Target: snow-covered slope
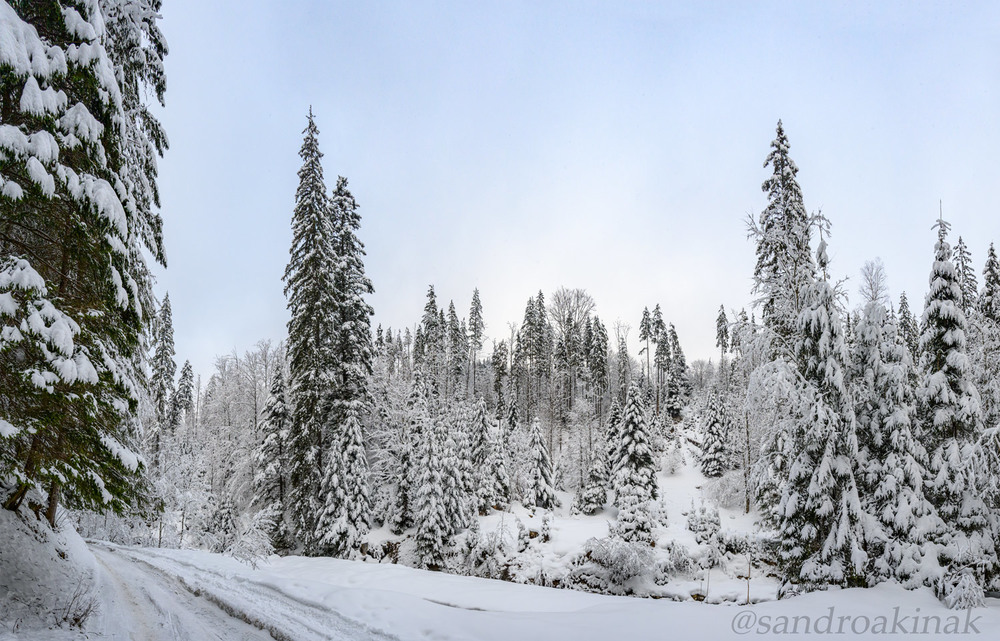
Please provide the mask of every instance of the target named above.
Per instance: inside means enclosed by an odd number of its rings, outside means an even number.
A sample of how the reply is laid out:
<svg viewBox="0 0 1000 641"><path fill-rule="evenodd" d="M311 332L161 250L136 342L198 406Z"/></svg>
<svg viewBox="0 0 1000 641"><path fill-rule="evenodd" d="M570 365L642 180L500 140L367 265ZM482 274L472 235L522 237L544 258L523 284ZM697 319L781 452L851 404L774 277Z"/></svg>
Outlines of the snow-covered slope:
<svg viewBox="0 0 1000 641"><path fill-rule="evenodd" d="M94 591L96 567L94 557L68 521L62 521L60 531L53 532L43 518L38 518L29 506L40 498L31 494L18 513L0 508L0 641L10 638L37 639L59 639L74 635L71 629L85 622L98 606Z"/></svg>

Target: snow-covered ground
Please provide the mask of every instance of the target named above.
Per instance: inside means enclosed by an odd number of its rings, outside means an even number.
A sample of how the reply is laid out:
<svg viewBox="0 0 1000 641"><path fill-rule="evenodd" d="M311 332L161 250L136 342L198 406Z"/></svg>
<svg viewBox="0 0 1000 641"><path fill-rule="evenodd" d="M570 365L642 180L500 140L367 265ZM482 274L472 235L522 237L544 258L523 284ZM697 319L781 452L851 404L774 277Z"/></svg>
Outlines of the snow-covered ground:
<svg viewBox="0 0 1000 641"><path fill-rule="evenodd" d="M636 585L636 592L661 598L614 596L420 570L401 564L274 556L253 568L227 556L201 551L125 547L95 540L86 545L66 521L57 533L25 509L18 515L0 509L0 541L18 541L17 547L0 547L0 641L19 639L50 641L79 638L146 640L184 639L379 640L458 640L497 641L697 638L716 639L794 634L808 638L836 634L859 638L948 638L957 633L983 638L1000 636L1000 599L988 599L987 607L970 612L947 610L929 590L907 591L894 584L868 589L834 590L775 601L776 580L754 566L749 586L752 605L747 606L746 566L733 557L711 571L672 578L664 585ZM563 506L550 515L550 541L536 535L517 559L520 580L564 576L588 539L604 537L615 514L611 507L593 516L570 515L568 495L562 494ZM708 480L698 472L694 448L684 447L683 462L659 474L661 525L657 530L657 547L680 544L697 559L705 550L686 525L692 502L701 503ZM479 518L482 532L513 527L519 519L529 531L540 532L544 513L515 505L511 512ZM754 516L720 508L721 530L739 534L754 532ZM374 544L394 538L386 531L376 531L369 540ZM93 610L79 629L69 623L89 608ZM692 599L708 592L707 603Z"/></svg>
<svg viewBox="0 0 1000 641"><path fill-rule="evenodd" d="M122 547L96 541L86 547L69 527L57 535L36 542L16 563L8 553L2 556L0 639L50 640L76 638L127 639L199 639L382 640L551 640L700 638L709 639L795 634L810 637L842 632L853 638L880 638L888 633L900 638L950 638L952 630L985 639L1000 636L1000 600L989 598L987 607L970 612L947 610L928 590L908 591L891 584L869 589L835 590L749 606L611 596L426 571L394 564L297 557L271 557L255 569L226 556L200 551ZM63 608L74 590L74 577L56 572L12 575L12 568L66 568L71 561L84 570L75 577L93 583L96 609L81 631L55 626L55 621L31 621L23 615L12 620L10 606L33 597ZM0 515L7 530L17 515ZM42 587L30 593L30 580Z"/></svg>

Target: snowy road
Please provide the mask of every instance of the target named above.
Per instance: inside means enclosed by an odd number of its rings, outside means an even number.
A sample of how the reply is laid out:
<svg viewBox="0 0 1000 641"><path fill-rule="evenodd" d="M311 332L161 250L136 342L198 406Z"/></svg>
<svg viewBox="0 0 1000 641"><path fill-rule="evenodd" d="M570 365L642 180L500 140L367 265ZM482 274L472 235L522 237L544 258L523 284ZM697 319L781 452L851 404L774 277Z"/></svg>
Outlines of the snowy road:
<svg viewBox="0 0 1000 641"><path fill-rule="evenodd" d="M139 551L93 544L91 548L98 562L98 588L101 599L99 610L87 628L99 638L134 641L197 640L249 640L278 639L282 641L345 640L391 641L393 637L341 616L331 610L296 600L269 587L203 570L156 554L152 551Z"/></svg>

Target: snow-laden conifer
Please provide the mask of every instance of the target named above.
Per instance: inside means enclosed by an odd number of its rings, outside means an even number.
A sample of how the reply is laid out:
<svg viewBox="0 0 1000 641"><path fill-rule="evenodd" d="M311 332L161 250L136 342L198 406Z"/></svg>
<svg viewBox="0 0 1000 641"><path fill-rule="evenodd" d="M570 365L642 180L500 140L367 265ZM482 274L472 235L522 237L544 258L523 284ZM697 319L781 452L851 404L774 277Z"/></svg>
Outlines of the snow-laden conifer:
<svg viewBox="0 0 1000 641"><path fill-rule="evenodd" d="M551 509L559 504L553 483L553 470L548 448L542 435L541 422L537 417L532 420L530 428L530 441L528 454L529 460L528 471L526 504L545 509Z"/></svg>
<svg viewBox="0 0 1000 641"><path fill-rule="evenodd" d="M806 303L799 316L795 334L799 336L796 357L802 381L798 420L788 438L788 476L776 509L780 542L779 557L785 576L783 591L808 590L828 585L864 585L868 556L865 550L872 523L863 511L854 475L854 464L858 450L855 415L846 384L845 366L848 356L834 288L827 280L826 242L822 238L816 255L821 277L807 289Z"/></svg>

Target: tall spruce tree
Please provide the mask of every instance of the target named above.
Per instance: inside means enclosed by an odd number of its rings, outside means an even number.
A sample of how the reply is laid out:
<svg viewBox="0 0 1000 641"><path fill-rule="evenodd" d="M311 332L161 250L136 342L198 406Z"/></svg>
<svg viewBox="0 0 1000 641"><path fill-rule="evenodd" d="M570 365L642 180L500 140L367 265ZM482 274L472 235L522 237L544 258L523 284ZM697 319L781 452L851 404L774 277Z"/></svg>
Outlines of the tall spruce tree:
<svg viewBox="0 0 1000 641"><path fill-rule="evenodd" d="M472 375L472 392L476 393L476 379L478 354L482 350L485 330L485 323L483 319L483 311L478 288L475 288L473 293L468 322L468 338L470 354L470 364Z"/></svg>
<svg viewBox="0 0 1000 641"><path fill-rule="evenodd" d="M170 303L169 294L166 294L159 311L156 329L155 352L152 360L151 387L151 394L156 414L158 425L163 429L167 429L169 420L171 398L174 392L174 377L176 373L174 334L172 322L172 312Z"/></svg>
<svg viewBox="0 0 1000 641"><path fill-rule="evenodd" d="M172 427L177 427L191 411L194 405L194 380L192 367L189 361L185 360L179 375L176 391L172 397L171 402L171 417L170 422Z"/></svg>
<svg viewBox="0 0 1000 641"><path fill-rule="evenodd" d="M798 169L789 154L789 143L780 119L764 167L772 167L772 175L762 184L762 189L767 195L768 203L750 232L757 238L757 260L754 272L754 291L762 310L762 322L771 332L776 342L775 349L784 346L786 353L792 351L798 314L805 306L805 296L814 276L815 269L810 250L810 220L803 203L803 195L796 178Z"/></svg>
<svg viewBox="0 0 1000 641"><path fill-rule="evenodd" d="M340 315L336 278L344 275L335 250L336 240L331 205L324 182L317 128L310 108L300 154L302 161L292 220L293 237L289 260L283 279L291 318L288 323L289 400L291 405L291 423L288 447L289 463L289 501L292 508L292 534L305 553L315 553L316 516L322 508L319 495L328 441L326 429L330 408L330 387L337 372L337 356Z"/></svg>

